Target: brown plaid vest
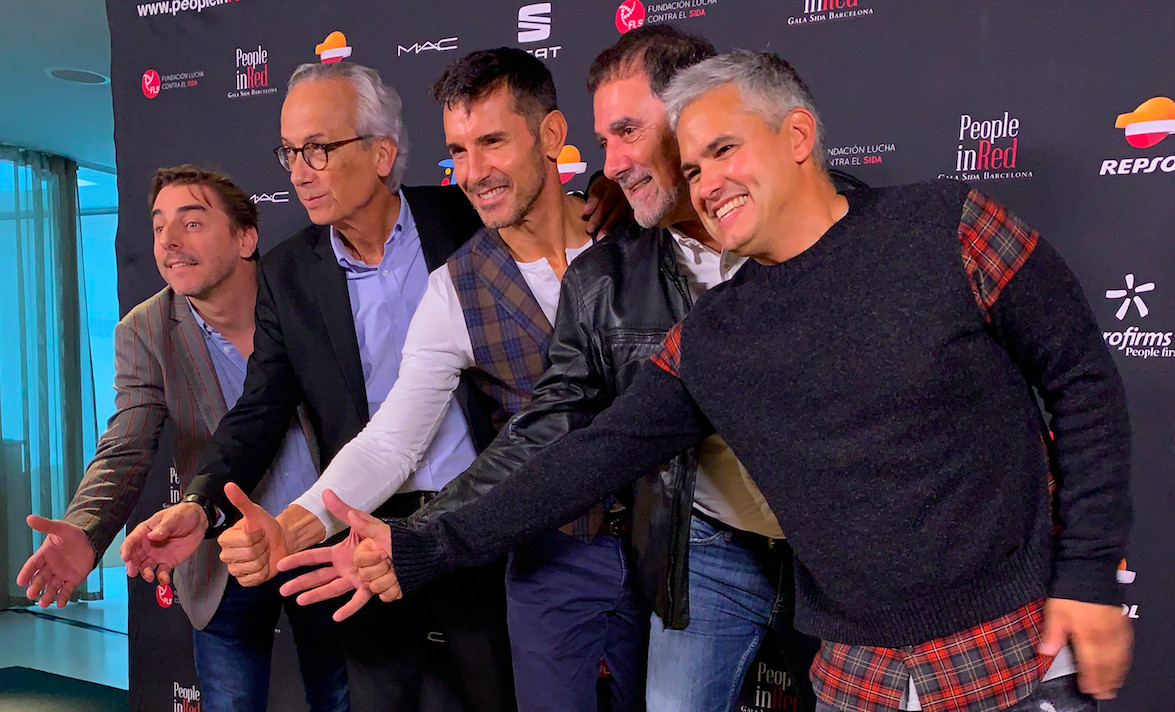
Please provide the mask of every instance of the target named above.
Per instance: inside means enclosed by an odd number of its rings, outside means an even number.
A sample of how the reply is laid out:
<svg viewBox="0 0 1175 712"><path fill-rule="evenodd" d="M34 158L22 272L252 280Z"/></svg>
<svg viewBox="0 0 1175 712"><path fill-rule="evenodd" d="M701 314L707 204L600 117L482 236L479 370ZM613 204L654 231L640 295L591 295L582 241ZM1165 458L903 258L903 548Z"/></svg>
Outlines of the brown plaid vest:
<svg viewBox="0 0 1175 712"><path fill-rule="evenodd" d="M495 229L482 228L448 260L447 265L462 310L472 347L475 365L468 374L475 385L499 405L491 415L495 428L501 429L512 416L529 404L536 383L549 365L548 353L553 329L527 284L508 248ZM589 542L603 522L603 507L597 506L584 516L560 528L563 532Z"/></svg>

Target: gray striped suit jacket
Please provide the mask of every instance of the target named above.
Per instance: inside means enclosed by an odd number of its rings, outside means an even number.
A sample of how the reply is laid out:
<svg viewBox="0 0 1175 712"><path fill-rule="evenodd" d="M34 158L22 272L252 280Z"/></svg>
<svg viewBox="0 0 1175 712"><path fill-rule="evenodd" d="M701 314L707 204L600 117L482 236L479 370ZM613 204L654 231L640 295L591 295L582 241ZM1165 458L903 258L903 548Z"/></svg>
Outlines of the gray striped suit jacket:
<svg viewBox="0 0 1175 712"><path fill-rule="evenodd" d="M156 457L159 439L166 421L170 421L174 435L174 465L183 491L193 479L197 455L205 446L227 409L202 332L187 302L168 286L133 309L115 328L115 411L97 445L96 452L64 518L82 528L99 556L108 547L131 514ZM196 630L205 627L218 607L227 583L227 569L219 560L219 549L214 540L206 540L189 560L177 568L172 577L178 599ZM308 439L316 466L319 461L313 439Z"/></svg>

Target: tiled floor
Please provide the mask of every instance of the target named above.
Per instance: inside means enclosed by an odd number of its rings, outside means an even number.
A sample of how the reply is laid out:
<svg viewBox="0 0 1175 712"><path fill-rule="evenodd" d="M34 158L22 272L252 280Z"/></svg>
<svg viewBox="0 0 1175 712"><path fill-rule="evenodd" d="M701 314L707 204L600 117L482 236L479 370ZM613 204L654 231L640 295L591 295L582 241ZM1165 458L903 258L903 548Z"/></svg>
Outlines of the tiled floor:
<svg viewBox="0 0 1175 712"><path fill-rule="evenodd" d="M21 666L127 690L128 682L127 604L125 572L120 568L104 570L105 597L103 601L91 603L71 603L63 609L32 609L0 611L0 667Z"/></svg>

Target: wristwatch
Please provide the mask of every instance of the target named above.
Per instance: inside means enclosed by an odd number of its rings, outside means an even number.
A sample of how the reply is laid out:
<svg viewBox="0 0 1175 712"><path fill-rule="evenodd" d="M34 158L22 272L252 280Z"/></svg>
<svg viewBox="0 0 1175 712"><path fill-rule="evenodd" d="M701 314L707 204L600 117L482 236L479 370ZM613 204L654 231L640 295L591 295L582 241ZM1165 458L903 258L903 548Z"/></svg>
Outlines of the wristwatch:
<svg viewBox="0 0 1175 712"><path fill-rule="evenodd" d="M197 493L193 493L184 497L180 502L191 502L196 504L201 507L207 519L208 526L205 533L205 538L212 538L216 535L216 531L220 518L220 511L212 501L206 497Z"/></svg>

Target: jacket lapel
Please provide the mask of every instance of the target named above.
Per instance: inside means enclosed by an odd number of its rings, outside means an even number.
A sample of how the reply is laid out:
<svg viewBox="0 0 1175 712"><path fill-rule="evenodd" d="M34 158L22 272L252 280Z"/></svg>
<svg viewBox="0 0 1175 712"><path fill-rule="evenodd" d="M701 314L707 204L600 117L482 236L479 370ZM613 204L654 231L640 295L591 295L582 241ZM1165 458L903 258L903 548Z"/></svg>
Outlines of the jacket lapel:
<svg viewBox="0 0 1175 712"><path fill-rule="evenodd" d="M327 334L348 389L350 397L362 414L365 421L369 418L365 382L345 274L331 246L329 228L323 228L314 251L318 259L307 265L307 286L315 296L326 328Z"/></svg>
<svg viewBox="0 0 1175 712"><path fill-rule="evenodd" d="M490 228L484 228L472 238L471 253L475 275L483 282L494 299L527 334L542 347L545 354L549 344L552 327L529 288L522 274L497 231Z"/></svg>
<svg viewBox="0 0 1175 712"><path fill-rule="evenodd" d="M435 269L444 264L453 250L464 240L457 240L440 220L444 207L434 203L425 191L417 188L404 186L401 190L402 199L408 203L415 223L427 269L430 273ZM461 195L460 200L466 200Z"/></svg>

